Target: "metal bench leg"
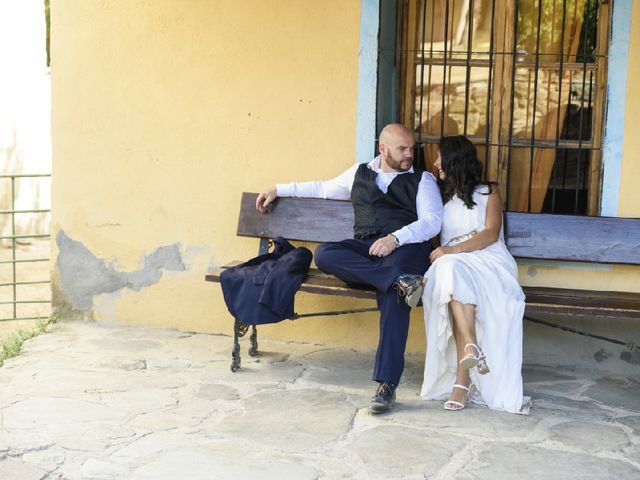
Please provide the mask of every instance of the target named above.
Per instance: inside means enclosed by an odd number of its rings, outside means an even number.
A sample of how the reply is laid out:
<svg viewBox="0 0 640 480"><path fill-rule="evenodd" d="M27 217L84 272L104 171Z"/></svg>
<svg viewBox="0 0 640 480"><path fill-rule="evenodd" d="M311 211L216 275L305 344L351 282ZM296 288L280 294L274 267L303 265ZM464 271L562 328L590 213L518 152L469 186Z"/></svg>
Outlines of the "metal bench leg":
<svg viewBox="0 0 640 480"><path fill-rule="evenodd" d="M240 348L239 343L239 337L243 335L240 333L241 329L240 322L237 318L235 318L234 327L234 342L232 352L232 360L230 368L232 372L236 372L240 368L241 364Z"/></svg>
<svg viewBox="0 0 640 480"><path fill-rule="evenodd" d="M254 324L252 327L252 332L250 336L250 341L251 345L248 351L249 355L252 356L256 356L258 353L257 329L255 325Z"/></svg>

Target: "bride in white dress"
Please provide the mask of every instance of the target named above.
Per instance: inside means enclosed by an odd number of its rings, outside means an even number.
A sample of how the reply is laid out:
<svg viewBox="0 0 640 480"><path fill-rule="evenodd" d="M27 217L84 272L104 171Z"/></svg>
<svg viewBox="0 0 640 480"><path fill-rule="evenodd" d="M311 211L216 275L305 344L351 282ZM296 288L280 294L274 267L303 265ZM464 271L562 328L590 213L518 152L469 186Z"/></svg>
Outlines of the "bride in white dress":
<svg viewBox="0 0 640 480"><path fill-rule="evenodd" d="M517 265L504 244L502 221L502 202L496 186L481 182L482 164L478 161L475 148L465 136L454 136L441 138L439 155L435 165L443 188L444 214L439 246L430 254L431 266L425 275L426 283L423 295L427 340L427 346L424 379L421 395L424 400L448 400L443 404L446 410L462 410L468 401L485 404L492 409L528 414L528 398L523 397L521 368L522 362L522 326L525 298L517 279Z"/></svg>

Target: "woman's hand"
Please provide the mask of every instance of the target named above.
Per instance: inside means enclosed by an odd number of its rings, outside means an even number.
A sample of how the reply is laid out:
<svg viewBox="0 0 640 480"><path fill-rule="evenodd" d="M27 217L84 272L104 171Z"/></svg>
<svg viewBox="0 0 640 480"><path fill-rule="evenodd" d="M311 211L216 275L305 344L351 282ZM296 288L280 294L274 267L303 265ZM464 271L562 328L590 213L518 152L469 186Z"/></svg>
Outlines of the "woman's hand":
<svg viewBox="0 0 640 480"><path fill-rule="evenodd" d="M439 258L445 255L455 253L453 249L453 247L441 246L432 251L429 257L431 263L433 263Z"/></svg>

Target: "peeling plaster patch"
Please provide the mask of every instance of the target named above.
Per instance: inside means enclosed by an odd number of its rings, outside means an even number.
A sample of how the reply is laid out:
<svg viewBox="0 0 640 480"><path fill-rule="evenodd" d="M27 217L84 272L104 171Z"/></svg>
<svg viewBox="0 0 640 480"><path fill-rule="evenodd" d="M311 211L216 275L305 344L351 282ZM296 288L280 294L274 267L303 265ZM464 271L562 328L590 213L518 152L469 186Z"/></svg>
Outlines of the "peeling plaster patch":
<svg viewBox="0 0 640 480"><path fill-rule="evenodd" d="M531 277L535 277L537 274L537 270L535 266L532 265L528 267L527 271L527 275Z"/></svg>
<svg viewBox="0 0 640 480"><path fill-rule="evenodd" d="M71 302L74 308L81 310L90 310L93 305L93 297L100 294L116 292L121 289L126 288L136 291L158 282L162 276L163 270L176 271L184 271L185 267L182 260L178 244L158 248L152 253L144 257L143 267L133 272L122 272L98 258L81 243L69 237L61 230L56 237L56 241L59 251L57 266L60 277L60 283L64 292Z"/></svg>
<svg viewBox="0 0 640 480"><path fill-rule="evenodd" d="M211 246L190 246L185 249L182 253L182 260L185 265L190 268L194 263L198 261L198 257L202 255L210 255L211 251Z"/></svg>
<svg viewBox="0 0 640 480"><path fill-rule="evenodd" d="M123 290L118 290L120 291L98 295L93 297L93 302L91 314L93 319L98 320L111 319L118 318L118 302L122 295Z"/></svg>

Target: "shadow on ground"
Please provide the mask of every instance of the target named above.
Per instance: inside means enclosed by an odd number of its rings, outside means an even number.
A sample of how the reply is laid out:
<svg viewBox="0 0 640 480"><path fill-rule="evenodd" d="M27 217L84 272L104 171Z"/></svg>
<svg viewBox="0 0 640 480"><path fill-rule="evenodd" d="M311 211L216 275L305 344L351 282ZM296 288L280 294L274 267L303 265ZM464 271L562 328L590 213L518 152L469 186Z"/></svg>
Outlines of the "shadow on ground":
<svg viewBox="0 0 640 480"><path fill-rule="evenodd" d="M439 402L424 402L418 397L422 357L409 356L406 380L398 389L398 405L391 415L369 416L366 407L375 385L369 380L373 354L318 345L261 340L262 355L249 357L244 346L242 370L233 374L229 368L231 339L227 336L183 333L171 330L126 327L93 323L61 322L49 333L26 342L22 355L7 362L0 370L0 476L3 480L60 479L149 479L272 478L283 479L384 478L433 479L560 478L640 478L640 384L624 377L601 377L585 372L529 366L524 369L525 391L535 399L529 417L491 411L476 404L460 412L445 412Z"/></svg>

